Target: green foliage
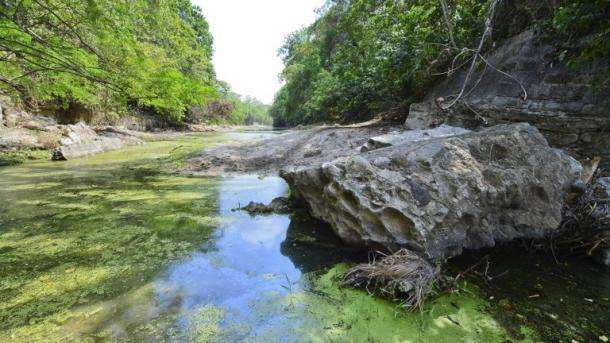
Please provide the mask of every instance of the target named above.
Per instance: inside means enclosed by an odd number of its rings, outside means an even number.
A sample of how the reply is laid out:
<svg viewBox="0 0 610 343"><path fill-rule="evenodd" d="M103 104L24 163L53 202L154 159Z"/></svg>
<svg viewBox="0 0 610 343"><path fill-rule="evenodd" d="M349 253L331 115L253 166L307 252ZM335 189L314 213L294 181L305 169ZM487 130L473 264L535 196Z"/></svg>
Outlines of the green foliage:
<svg viewBox="0 0 610 343"><path fill-rule="evenodd" d="M58 0L37 0L21 1L10 0L0 2L0 81L4 90L16 93L24 99L34 99L45 102L56 102L65 105L74 101L92 108L125 110L128 103L151 109L157 114L176 121L181 120L186 109L195 105L202 105L216 95L217 84L212 64L212 38L200 9L192 5L189 0L80 1Z"/></svg>
<svg viewBox="0 0 610 343"><path fill-rule="evenodd" d="M610 57L610 13L610 1L604 0L564 0L555 10L551 19L545 23L547 30L552 33L554 39L559 42L562 48L559 59L568 63L571 67L590 70L600 70L593 82L604 87L609 87L610 71L609 65Z"/></svg>
<svg viewBox="0 0 610 343"><path fill-rule="evenodd" d="M447 0L452 31L457 47L452 46L439 0L329 0L320 10L320 16L315 23L288 36L279 53L286 64L282 74L285 84L278 94L270 110L276 126L290 126L320 122L351 122L368 119L378 113L396 108L403 109L410 103L421 98L445 74L454 58L457 66L464 62L462 48L475 48L483 31L485 18L491 1ZM500 2L496 17L493 37L483 49L491 49L492 43L520 32L537 21L551 23L543 29L556 35L560 43L571 46L565 54L573 65L586 65L607 63L610 50L609 44L610 21L608 21L610 3L606 0L566 0L552 1L514 0ZM605 73L602 78L607 81L609 76Z"/></svg>
<svg viewBox="0 0 610 343"><path fill-rule="evenodd" d="M269 106L254 98L246 96L237 100L239 100L236 104L235 111L231 114L229 122L232 124L238 124L251 125L255 124L272 125L272 118L268 115Z"/></svg>
<svg viewBox="0 0 610 343"><path fill-rule="evenodd" d="M448 35L442 19L442 11L437 0L398 1L364 0L342 1L330 1L320 10L321 16L314 24L289 36L280 52L285 64L282 76L286 83L277 96L271 110L276 125L281 126L328 121L348 122L370 118L373 114L407 104L421 95L438 78L432 75L446 67L451 55L447 49ZM455 41L461 46L472 46L473 40L482 30L487 1L479 2L457 0L452 3Z"/></svg>
<svg viewBox="0 0 610 343"><path fill-rule="evenodd" d="M269 114L269 106L252 97L242 97L231 91L229 86L225 82L221 82L220 96L216 99L209 102L204 106L195 107L189 110L186 120L193 123L220 124L243 125L251 125L255 124L272 125L272 119Z"/></svg>

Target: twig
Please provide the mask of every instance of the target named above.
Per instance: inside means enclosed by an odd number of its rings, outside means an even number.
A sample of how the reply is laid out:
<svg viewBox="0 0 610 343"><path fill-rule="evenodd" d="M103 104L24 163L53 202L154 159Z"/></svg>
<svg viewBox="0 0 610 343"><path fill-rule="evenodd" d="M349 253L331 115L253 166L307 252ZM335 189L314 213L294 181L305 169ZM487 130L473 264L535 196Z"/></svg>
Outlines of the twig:
<svg viewBox="0 0 610 343"><path fill-rule="evenodd" d="M488 260L489 256L490 255L485 255L483 258L473 265L464 271L458 274L455 279L454 281L456 282L464 275L468 273L479 266L482 262Z"/></svg>
<svg viewBox="0 0 610 343"><path fill-rule="evenodd" d="M476 69L478 59L480 55L487 37L491 35L492 29L493 18L495 11L496 5L502 0L495 0L491 5L489 10L488 15L485 21L485 28L480 40L469 69L466 75L460 91L456 97L447 105L441 105L442 110L446 110L452 107L461 100L472 76L472 75Z"/></svg>

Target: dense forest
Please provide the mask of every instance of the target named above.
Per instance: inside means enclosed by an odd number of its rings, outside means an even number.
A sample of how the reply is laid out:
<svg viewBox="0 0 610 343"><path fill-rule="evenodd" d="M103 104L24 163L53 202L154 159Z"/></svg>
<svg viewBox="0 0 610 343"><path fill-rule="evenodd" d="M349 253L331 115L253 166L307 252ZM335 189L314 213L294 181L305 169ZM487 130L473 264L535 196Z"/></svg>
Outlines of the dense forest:
<svg viewBox="0 0 610 343"><path fill-rule="evenodd" d="M178 123L189 118L200 120L237 124L269 121L264 105L251 99L242 99L216 78L212 63L213 41L201 9L192 5L189 0L133 1L6 0L0 2L0 90L35 108L85 109L111 120L136 109Z"/></svg>
<svg viewBox="0 0 610 343"><path fill-rule="evenodd" d="M276 126L288 126L324 122L351 122L368 119L381 112L390 111L404 112L410 103L421 98L434 83L446 76L451 66L466 65L472 57L471 50L476 48L485 27L485 21L494 7L492 39L488 39L482 48L487 51L496 43L529 27L535 27L560 46L558 60L566 59L573 67L586 66L608 60L610 53L610 23L607 19L610 14L610 2L606 0L557 0L551 1L499 0L487 1L457 0L450 1L428 0L399 1L371 0L334 0L326 3L315 23L291 34L279 52L285 64L282 75L285 85L276 96L271 112ZM608 79L608 71L599 76L602 81Z"/></svg>

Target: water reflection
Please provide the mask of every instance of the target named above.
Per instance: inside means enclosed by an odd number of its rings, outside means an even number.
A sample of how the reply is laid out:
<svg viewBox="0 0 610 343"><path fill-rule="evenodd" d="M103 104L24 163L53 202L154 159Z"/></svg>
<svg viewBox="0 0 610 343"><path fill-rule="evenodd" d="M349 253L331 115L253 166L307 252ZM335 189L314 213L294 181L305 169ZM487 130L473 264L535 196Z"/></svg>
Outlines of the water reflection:
<svg viewBox="0 0 610 343"><path fill-rule="evenodd" d="M275 197L283 195L287 190L287 185L281 179L274 177L260 180L253 176L243 176L221 180L219 199L219 209L223 222L206 248L206 252L196 254L186 261L171 267L154 282L158 301L166 306L171 306L178 297L182 313L204 305L212 304L226 309L232 316L232 320L244 324L248 323L252 325L258 320L253 314L256 310L256 303L265 302L265 296L278 296L301 285L296 281L300 279L301 272L280 250L280 245L285 239L290 220L288 216L276 215L252 217L244 212L231 210L249 201L268 203Z"/></svg>
<svg viewBox="0 0 610 343"><path fill-rule="evenodd" d="M260 339L271 336L274 340L291 341L298 340L298 336L292 331L304 327L306 322L310 325L315 319L291 305L286 306L286 299L291 294L301 294L309 288L305 274L344 261L348 258L349 251L338 248L339 240L328 227L305 216L285 215L251 216L245 212L233 210L251 201L268 203L276 197L286 195L288 188L285 182L277 177L260 178L256 176L241 176L220 179L218 189L217 200L218 216L222 219L212 236L194 253L188 258L170 266L151 283L137 291L140 295L123 297L105 305L105 313L121 313L110 323L97 318L93 321L106 322L92 330L106 332L115 337L137 337L148 340L189 341L209 336L191 332L199 326L217 327L220 332L213 331L215 337L230 341ZM152 322L161 321L155 331L159 331L160 335L151 335L151 330L140 330L145 322ZM84 327L91 326L85 322L71 326L82 332ZM202 311L206 315L204 323L200 323Z"/></svg>

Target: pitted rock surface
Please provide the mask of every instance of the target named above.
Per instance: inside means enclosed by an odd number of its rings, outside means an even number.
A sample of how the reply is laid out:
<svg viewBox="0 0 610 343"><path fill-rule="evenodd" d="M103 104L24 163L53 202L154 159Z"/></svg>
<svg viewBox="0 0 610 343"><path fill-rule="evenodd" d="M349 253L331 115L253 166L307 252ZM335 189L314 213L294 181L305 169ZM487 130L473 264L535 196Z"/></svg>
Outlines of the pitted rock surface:
<svg viewBox="0 0 610 343"><path fill-rule="evenodd" d="M419 141L405 141L398 145L343 157L315 166L287 166L280 173L287 180L293 191L309 205L313 216L328 222L343 240L354 245L379 245L392 248L405 247L419 251L433 259L443 259L460 254L463 249L476 249L519 238L542 238L556 231L561 221L561 213L566 192L577 179L582 169L579 163L564 152L550 147L540 132L528 123L495 126L481 131Z"/></svg>

